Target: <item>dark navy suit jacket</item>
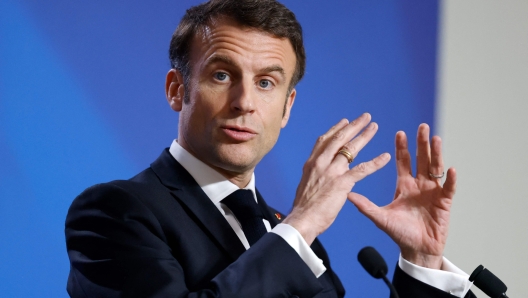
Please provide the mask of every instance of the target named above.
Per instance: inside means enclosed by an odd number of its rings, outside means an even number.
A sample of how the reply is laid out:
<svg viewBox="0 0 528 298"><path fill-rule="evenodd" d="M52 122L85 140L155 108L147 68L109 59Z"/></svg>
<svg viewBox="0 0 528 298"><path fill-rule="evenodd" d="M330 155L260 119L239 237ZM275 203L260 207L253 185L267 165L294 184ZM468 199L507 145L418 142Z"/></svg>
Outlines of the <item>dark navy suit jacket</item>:
<svg viewBox="0 0 528 298"><path fill-rule="evenodd" d="M65 232L68 253L71 265L67 286L68 293L73 297L319 297L344 297L344 289L339 279L331 268L329 259L318 239L310 246L328 269L321 277L316 278L294 249L279 236L269 232L247 251L225 219L188 172L174 159L166 148L152 166L129 180L112 182L96 185L86 190L74 200L67 215ZM410 277L397 268L394 279L401 297L454 297L418 281ZM257 199L272 227L280 222L274 215L277 211L267 206L257 190Z"/></svg>

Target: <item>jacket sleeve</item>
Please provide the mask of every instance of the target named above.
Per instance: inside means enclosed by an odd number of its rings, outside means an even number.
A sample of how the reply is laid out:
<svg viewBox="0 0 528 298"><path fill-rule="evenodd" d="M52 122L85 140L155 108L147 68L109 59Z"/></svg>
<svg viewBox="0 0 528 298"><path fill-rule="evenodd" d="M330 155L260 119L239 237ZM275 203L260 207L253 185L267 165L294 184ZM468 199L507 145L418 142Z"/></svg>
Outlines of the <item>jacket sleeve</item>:
<svg viewBox="0 0 528 298"><path fill-rule="evenodd" d="M111 184L101 184L88 189L75 199L68 212L65 229L67 249L71 265L67 286L67 290L71 297L296 297L314 297L326 290L294 250L279 236L269 232L235 261L210 279L208 283L199 289L189 289L184 271L180 263L185 261L185 256L177 258L178 252L169 247L165 238L162 225L148 208L128 190ZM337 297L333 294L323 297Z"/></svg>
<svg viewBox="0 0 528 298"><path fill-rule="evenodd" d="M412 298L416 297L439 298L452 298L457 297L438 289L420 281L406 274L397 264L396 267L393 279L393 284L397 291L400 298ZM476 296L470 291L466 294L465 298L476 298Z"/></svg>

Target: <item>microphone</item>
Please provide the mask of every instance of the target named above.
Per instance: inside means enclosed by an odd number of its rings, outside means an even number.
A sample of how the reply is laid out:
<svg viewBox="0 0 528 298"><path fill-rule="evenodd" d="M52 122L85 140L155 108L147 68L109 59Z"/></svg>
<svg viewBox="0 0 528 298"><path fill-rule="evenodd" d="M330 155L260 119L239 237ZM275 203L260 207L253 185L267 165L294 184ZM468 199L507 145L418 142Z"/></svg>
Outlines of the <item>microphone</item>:
<svg viewBox="0 0 528 298"><path fill-rule="evenodd" d="M476 286L491 298L509 298L506 294L507 286L497 277L487 269L484 268L483 265L479 265L472 273L469 278L469 281L473 282L475 286Z"/></svg>
<svg viewBox="0 0 528 298"><path fill-rule="evenodd" d="M373 247L367 246L360 250L358 254L358 261L367 272L373 277L378 279L382 278L389 288L391 293L391 297L399 298L395 288L386 276L388 268L384 259Z"/></svg>

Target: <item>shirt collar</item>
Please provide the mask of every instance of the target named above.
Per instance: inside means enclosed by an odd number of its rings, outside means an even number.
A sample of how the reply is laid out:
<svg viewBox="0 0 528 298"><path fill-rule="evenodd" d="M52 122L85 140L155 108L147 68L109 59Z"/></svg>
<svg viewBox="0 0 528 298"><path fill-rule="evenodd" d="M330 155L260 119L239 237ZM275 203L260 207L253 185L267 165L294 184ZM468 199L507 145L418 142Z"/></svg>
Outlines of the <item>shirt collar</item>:
<svg viewBox="0 0 528 298"><path fill-rule="evenodd" d="M228 180L225 177L209 166L195 157L178 144L177 140L173 140L169 150L171 154L189 173L195 180L205 193L215 205L230 194L239 189L239 187ZM251 190L256 201L255 188L255 175L253 173L250 181L247 186L242 188Z"/></svg>

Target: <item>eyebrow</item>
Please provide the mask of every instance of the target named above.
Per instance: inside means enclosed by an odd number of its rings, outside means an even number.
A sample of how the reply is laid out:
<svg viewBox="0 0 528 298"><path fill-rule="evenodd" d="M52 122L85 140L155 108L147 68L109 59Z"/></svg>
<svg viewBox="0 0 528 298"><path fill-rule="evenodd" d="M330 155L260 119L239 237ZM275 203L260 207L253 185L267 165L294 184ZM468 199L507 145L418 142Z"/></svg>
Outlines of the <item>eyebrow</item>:
<svg viewBox="0 0 528 298"><path fill-rule="evenodd" d="M222 63L230 65L235 67L240 68L238 64L234 60L227 56L223 55L214 55L214 56L208 59L206 63L207 67L208 66L215 63Z"/></svg>
<svg viewBox="0 0 528 298"><path fill-rule="evenodd" d="M284 69L281 66L277 65L272 65L270 66L269 66L259 70L261 73L265 73L278 72L281 76L284 81L286 80L285 73Z"/></svg>
<svg viewBox="0 0 528 298"><path fill-rule="evenodd" d="M233 67L240 68L239 64L229 57L225 55L214 55L214 56L208 59L206 63L207 67L208 66L215 63L222 63L233 66ZM265 73L278 72L281 76L283 80L286 80L285 72L283 68L279 65L273 65L266 67L259 70L260 73Z"/></svg>

